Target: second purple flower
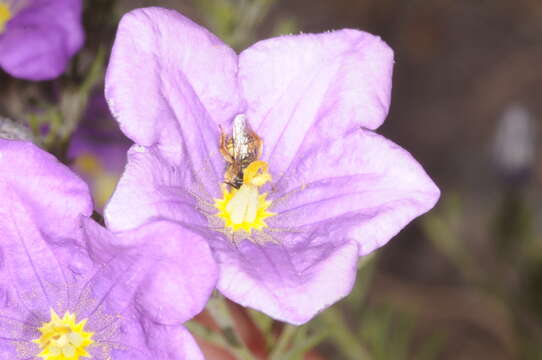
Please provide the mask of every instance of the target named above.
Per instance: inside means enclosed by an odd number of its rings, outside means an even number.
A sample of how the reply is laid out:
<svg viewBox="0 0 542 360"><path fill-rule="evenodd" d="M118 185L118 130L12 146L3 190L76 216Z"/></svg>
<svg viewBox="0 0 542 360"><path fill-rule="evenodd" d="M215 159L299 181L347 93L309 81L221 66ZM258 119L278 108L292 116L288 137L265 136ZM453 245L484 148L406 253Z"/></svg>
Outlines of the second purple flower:
<svg viewBox="0 0 542 360"><path fill-rule="evenodd" d="M180 225L164 221L153 222L130 232L114 235L88 217L93 209L87 185L52 156L28 142L0 139L0 359L18 360L29 359L60 360L135 360L204 359L191 334L180 324L201 311L214 287L217 269L207 243L197 235L184 232Z"/></svg>

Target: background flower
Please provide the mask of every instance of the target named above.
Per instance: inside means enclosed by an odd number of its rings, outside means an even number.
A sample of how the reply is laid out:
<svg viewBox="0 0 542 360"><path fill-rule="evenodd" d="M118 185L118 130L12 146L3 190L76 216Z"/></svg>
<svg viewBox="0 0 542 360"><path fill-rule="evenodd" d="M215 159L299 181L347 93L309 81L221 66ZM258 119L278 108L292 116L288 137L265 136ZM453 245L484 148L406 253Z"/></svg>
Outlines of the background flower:
<svg viewBox="0 0 542 360"><path fill-rule="evenodd" d="M90 98L88 107L82 121L71 138L67 156L70 160L72 169L77 173L89 184L95 204L95 210L101 213L105 204L109 199L123 170L126 163L126 153L131 143L120 131L117 124L112 118L102 93L95 94Z"/></svg>
<svg viewBox="0 0 542 360"><path fill-rule="evenodd" d="M33 341L40 337L39 327L51 320L50 311L54 310L61 317L68 311L75 314L77 321L87 319L85 330L93 333L93 343L86 349L93 359L198 359L202 357L191 336L180 324L200 312L215 285L216 267L206 242L199 237L172 223L154 222L132 232L114 235L87 217L92 209L87 186L55 158L27 142L0 140L0 304L0 358L25 359L36 356L41 350ZM29 179L21 183L20 178Z"/></svg>
<svg viewBox="0 0 542 360"><path fill-rule="evenodd" d="M6 7L10 15L5 19L4 30L0 32L0 67L11 75L15 77L31 80L47 80L57 77L64 71L69 60L82 46L84 37L81 21L82 0L0 0L0 6Z"/></svg>
<svg viewBox="0 0 542 360"><path fill-rule="evenodd" d="M275 318L298 324L307 321L317 312L348 293L355 277L358 256L367 254L385 243L413 218L431 208L439 196L439 191L416 161L403 149L365 128L375 129L383 122L388 110L391 84L392 52L379 38L357 30L344 30L316 35L287 36L259 42L237 55L212 34L175 12L157 8L132 11L121 20L106 79L106 98L123 131L138 144L129 151L127 168L105 212L107 225L116 231L134 228L154 218L166 218L204 229L220 265L219 289L225 295L240 304L256 308ZM268 219L269 227L262 235L274 241L263 244L245 241L236 246L208 220L214 218L209 202L219 195L225 163L218 150L218 124L228 129L233 116L245 112L253 128L264 141L263 160L269 163L274 180L267 190L276 216ZM139 101L143 92L146 102Z"/></svg>

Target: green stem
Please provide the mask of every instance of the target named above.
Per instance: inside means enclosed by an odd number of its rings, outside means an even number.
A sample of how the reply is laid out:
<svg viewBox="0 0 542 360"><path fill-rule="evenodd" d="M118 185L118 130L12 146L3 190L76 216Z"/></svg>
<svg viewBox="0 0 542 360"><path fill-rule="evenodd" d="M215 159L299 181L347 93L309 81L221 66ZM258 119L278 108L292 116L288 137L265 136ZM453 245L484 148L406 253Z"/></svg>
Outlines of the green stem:
<svg viewBox="0 0 542 360"><path fill-rule="evenodd" d="M283 359L294 360L302 360L305 354L316 346L329 336L329 331L320 329L314 334L307 336L307 326L303 326L296 332L296 336L292 342L292 346L290 350L284 355Z"/></svg>
<svg viewBox="0 0 542 360"><path fill-rule="evenodd" d="M269 357L270 360L279 360L284 359L284 353L290 343L296 332L297 327L292 325L286 324L283 329Z"/></svg>
<svg viewBox="0 0 542 360"><path fill-rule="evenodd" d="M238 359L245 360L251 360L254 358L242 340L237 334L234 323L227 305L225 298L218 294L216 294L208 301L207 309L221 330L220 335L222 339L219 345L224 347L231 351ZM205 340L210 340L209 337L202 336Z"/></svg>

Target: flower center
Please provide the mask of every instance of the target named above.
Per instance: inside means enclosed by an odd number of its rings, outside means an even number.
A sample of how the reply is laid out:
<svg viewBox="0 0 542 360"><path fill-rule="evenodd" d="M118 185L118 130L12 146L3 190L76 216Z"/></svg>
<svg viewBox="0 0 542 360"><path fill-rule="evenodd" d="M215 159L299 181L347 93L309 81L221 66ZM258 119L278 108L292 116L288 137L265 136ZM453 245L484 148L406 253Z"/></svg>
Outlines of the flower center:
<svg viewBox="0 0 542 360"><path fill-rule="evenodd" d="M10 9L6 3L0 2L0 34L4 32L6 24L12 18L12 14L10 10Z"/></svg>
<svg viewBox="0 0 542 360"><path fill-rule="evenodd" d="M43 325L39 330L41 334L40 338L32 341L40 345L41 351L37 356L45 360L78 360L82 357L91 357L86 348L95 341L92 340L93 333L84 331L87 320L85 319L76 324L76 315L67 311L61 319L52 308L51 311L51 320Z"/></svg>
<svg viewBox="0 0 542 360"><path fill-rule="evenodd" d="M266 201L267 193L260 194L258 188L271 180L271 176L268 171L268 164L260 160L256 160L251 163L244 169L243 176L243 183L239 189L232 188L230 192L226 187L223 187L223 199L215 199L215 206L219 211L216 215L224 221L226 227L230 228L232 232L242 230L251 233L252 229L260 230L268 226L264 220L269 217L276 214L267 211L272 202L267 200Z"/></svg>

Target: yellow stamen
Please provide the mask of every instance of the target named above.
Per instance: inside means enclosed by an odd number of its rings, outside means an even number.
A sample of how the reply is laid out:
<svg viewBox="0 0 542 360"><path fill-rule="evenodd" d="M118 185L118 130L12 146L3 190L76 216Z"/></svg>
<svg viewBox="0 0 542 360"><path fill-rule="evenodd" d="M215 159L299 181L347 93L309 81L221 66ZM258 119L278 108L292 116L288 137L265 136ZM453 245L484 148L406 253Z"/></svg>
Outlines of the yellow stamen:
<svg viewBox="0 0 542 360"><path fill-rule="evenodd" d="M271 176L268 171L268 165L265 161L257 160L248 165L246 169L244 170L243 174L243 183L253 185L259 187L272 180Z"/></svg>
<svg viewBox="0 0 542 360"><path fill-rule="evenodd" d="M38 344L42 350L37 356L45 360L78 360L82 357L88 357L92 356L86 350L88 346L95 342L92 339L93 333L84 331L87 320L85 319L76 324L76 315L67 311L61 319L52 308L51 311L51 320L43 325L39 330L41 334L40 338L32 341Z"/></svg>
<svg viewBox="0 0 542 360"><path fill-rule="evenodd" d="M230 228L232 232L240 230L243 230L249 233L254 229L261 230L267 226L264 220L276 214L267 211L272 202L266 199L268 193L259 194L258 188L271 180L271 176L268 171L268 163L258 160L251 163L244 171L243 185L238 189L233 189L229 192L225 187L223 190L223 199L215 199L215 206L219 211L216 215L224 221L225 227Z"/></svg>
<svg viewBox="0 0 542 360"><path fill-rule="evenodd" d="M2 2L0 2L0 34L4 32L7 22L12 18L12 14L8 5Z"/></svg>

